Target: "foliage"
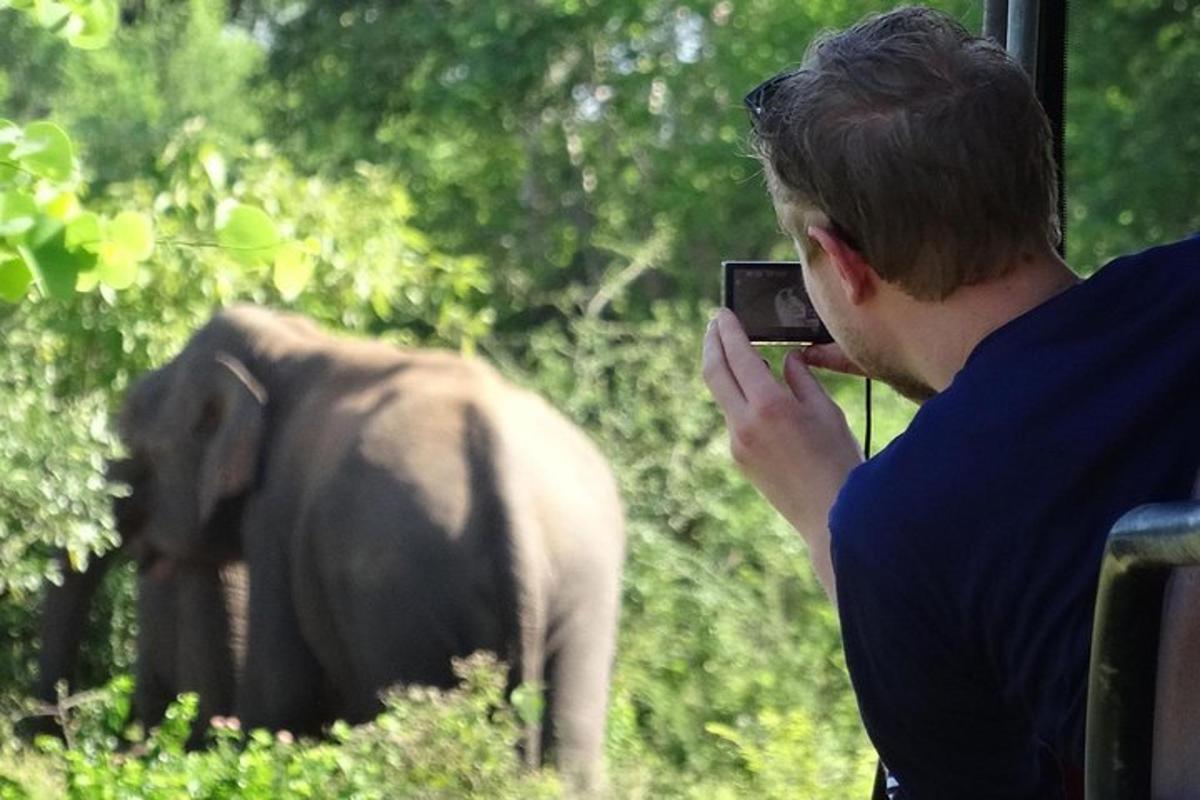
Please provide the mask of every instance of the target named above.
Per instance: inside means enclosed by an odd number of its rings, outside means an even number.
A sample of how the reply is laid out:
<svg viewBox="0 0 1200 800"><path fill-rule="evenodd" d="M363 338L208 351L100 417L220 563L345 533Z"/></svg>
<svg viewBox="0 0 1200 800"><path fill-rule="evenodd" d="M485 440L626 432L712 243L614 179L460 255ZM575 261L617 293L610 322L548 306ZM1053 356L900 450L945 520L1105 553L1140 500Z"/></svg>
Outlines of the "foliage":
<svg viewBox="0 0 1200 800"><path fill-rule="evenodd" d="M385 699L385 710L373 724L355 727L336 725L328 742L296 741L290 734L253 731L246 738L225 722L211 729L212 747L200 752L186 752L185 745L196 710L196 696L187 694L169 708L165 720L131 750L121 744L123 710L128 704L128 682L114 682L96 703L82 708L85 719L75 720L70 746L48 737L40 740L38 755L10 749L0 761L4 774L0 788L16 797L136 798L171 800L178 797L267 799L332 798L464 798L530 800L562 796L553 772L530 773L520 764L516 748L521 726L503 699L506 673L492 658L478 655L455 665L464 684L453 692L419 688L392 691Z"/></svg>
<svg viewBox="0 0 1200 800"><path fill-rule="evenodd" d="M1121 0L1102 13L1075 13L1071 29L1066 140L1068 195L1068 253L1070 263L1087 274L1118 255L1200 231L1200 191L1195 166L1200 160L1200 129L1176 121L1179 110L1189 106L1200 89L1200 1Z"/></svg>
<svg viewBox="0 0 1200 800"><path fill-rule="evenodd" d="M108 496L103 481L103 458L114 450L107 425L107 409L99 396L73 401L51 399L17 383L24 370L14 363L24 350L15 336L0 356L6 367L0 381L0 395L7 401L0 405L0 427L10 432L20 430L21 436L7 435L0 439L0 471L6 478L0 486L0 546L6 568L0 579L0 592L28 594L37 590L45 576L57 572L47 546L66 547L78 568L92 551L109 549L116 541L100 521L106 517Z"/></svg>
<svg viewBox="0 0 1200 800"><path fill-rule="evenodd" d="M625 798L866 797L873 761L844 671L835 617L812 575L802 543L733 469L721 420L699 381L699 348L722 257L791 257L742 140L741 92L798 58L812 33L891 4L846 0L801 6L780 0L462 2L141 0L129 4L106 49L82 49L77 17L111 2L0 1L0 115L15 121L0 125L0 298L0 336L0 621L8 634L0 651L0 694L10 700L31 686L37 592L57 574L56 547L80 562L114 543L102 459L116 452L109 419L132 377L169 358L214 309L242 299L302 311L333 329L405 344L475 350L551 400L593 435L614 464L628 512L629 551L606 751L614 796ZM493 669L470 667L463 691L395 693L381 719L319 743L217 732L212 750L183 753L186 700L157 734L124 730L122 683L112 685L106 702L80 708L71 746L30 749L0 729L0 796L286 796L538 797L557 793L553 776L525 775L513 758L513 713L535 713L537 702L519 694L516 712L500 702ZM1085 272L1113 254L1200 228L1193 177L1200 139L1184 120L1200 69L1197 3L1125 0L1073 17L1068 123L1069 255ZM119 570L99 597L84 646L83 687L130 670L133 572ZM913 409L891 392L875 392L875 449L903 428ZM864 428L860 380L826 378L857 432ZM977 27L978 3L948 0L941 4Z"/></svg>
<svg viewBox="0 0 1200 800"><path fill-rule="evenodd" d="M155 222L146 214L121 210L110 218L82 209L78 197L89 189L79 177L72 140L58 124L40 119L23 127L0 118L0 300L21 301L30 285L37 284L41 294L62 301L78 291L127 289L137 279L138 265L155 255ZM196 91L192 79L179 80L181 70L197 68L216 52L230 57L231 64L252 64L238 45L221 42L218 13L213 3L195 0L189 14L167 13L162 15L177 46L163 49L161 40L135 41L131 49L114 59L106 53L89 54L86 75L74 70L64 93L74 101L67 107L84 122L91 121L97 146L119 142L121 153L140 152L104 122L125 119L105 105L99 124L85 112L94 105L96 72L116 78L138 77L137 69L157 60L167 76L163 90L175 89L170 78L189 86L175 102L180 109L219 112L225 93L211 89ZM214 241L190 242L194 246L219 246L236 262L249 268L274 262L278 281L293 296L303 289L309 275L304 246L283 240L273 220L259 208L227 199L216 208ZM116 4L110 0L83 0L73 3L39 2L28 7L45 26L67 31L67 38L76 49L89 50L106 44L116 26ZM111 17L112 24L100 38L94 20ZM232 69L234 85L245 79L249 66ZM126 80L121 85L142 88L139 80ZM154 117L147 109L132 118ZM219 159L214 151L207 158Z"/></svg>
<svg viewBox="0 0 1200 800"><path fill-rule="evenodd" d="M105 46L117 28L119 17L118 0L0 0L0 11L7 8L24 13L37 24L64 38L75 48L92 49Z"/></svg>
<svg viewBox="0 0 1200 800"><path fill-rule="evenodd" d="M87 291L101 284L111 289L125 289L135 278L138 264L152 256L154 245L153 224L147 216L126 210L109 219L81 208L77 195L76 169L72 141L60 127L49 121L33 122L23 128L8 120L0 120L0 299L13 303L23 299L30 285L36 282L41 294L59 300L68 299L76 290Z"/></svg>
<svg viewBox="0 0 1200 800"><path fill-rule="evenodd" d="M645 313L647 301L666 297L711 298L721 258L789 256L791 248L779 235L754 161L744 151L746 120L740 96L763 78L800 59L806 41L819 30L888 6L877 0L842 0L818 3L641 0L594 2L542 0L517 7L505 0L395 4L352 0L344 3L270 4L255 20L273 31L269 70L284 96L271 110L284 147L300 164L316 169L365 157L400 165L423 202L417 220L450 250L483 253L495 267L500 300L522 306L545 302L545 293L575 283L598 284L628 263L622 254L664 229L676 232L669 246L620 303ZM971 23L978 3L944 2Z"/></svg>

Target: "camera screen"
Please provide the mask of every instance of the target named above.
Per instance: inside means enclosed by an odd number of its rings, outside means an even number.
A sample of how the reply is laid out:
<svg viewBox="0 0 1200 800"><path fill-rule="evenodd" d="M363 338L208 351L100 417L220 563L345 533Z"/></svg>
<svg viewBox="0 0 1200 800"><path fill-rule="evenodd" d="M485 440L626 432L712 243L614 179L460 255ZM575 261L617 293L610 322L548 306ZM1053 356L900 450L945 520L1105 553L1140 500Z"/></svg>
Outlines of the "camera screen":
<svg viewBox="0 0 1200 800"><path fill-rule="evenodd" d="M724 304L735 312L752 343L776 343L780 344L825 343L833 340L817 315L805 291L799 262L724 262Z"/></svg>

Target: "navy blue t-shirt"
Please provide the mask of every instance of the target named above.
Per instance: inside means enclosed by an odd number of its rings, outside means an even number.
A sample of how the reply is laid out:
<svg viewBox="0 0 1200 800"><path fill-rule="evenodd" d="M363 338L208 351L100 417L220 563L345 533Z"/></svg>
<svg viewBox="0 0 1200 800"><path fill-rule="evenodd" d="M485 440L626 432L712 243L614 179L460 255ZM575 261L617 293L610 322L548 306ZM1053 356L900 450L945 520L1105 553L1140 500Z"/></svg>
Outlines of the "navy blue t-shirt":
<svg viewBox="0 0 1200 800"><path fill-rule="evenodd" d="M1139 504L1187 498L1200 468L1200 236L1112 261L1095 275L1004 325L978 344L948 388L923 404L904 434L850 474L831 512L832 555L846 659L867 731L906 800L1060 798L1064 772L1082 768L1087 674L1094 599L1105 537L1118 517Z"/></svg>

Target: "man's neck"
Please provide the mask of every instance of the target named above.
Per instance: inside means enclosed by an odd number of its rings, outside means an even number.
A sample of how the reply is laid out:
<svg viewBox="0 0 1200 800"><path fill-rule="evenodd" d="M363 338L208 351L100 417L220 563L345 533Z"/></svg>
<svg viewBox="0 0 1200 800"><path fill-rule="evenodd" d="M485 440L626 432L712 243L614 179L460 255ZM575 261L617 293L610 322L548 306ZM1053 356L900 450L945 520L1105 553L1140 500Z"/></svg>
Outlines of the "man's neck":
<svg viewBox="0 0 1200 800"><path fill-rule="evenodd" d="M948 386L974 349L988 334L1074 285L1081 279L1052 251L1044 256L1022 263L1001 278L975 285L962 287L944 301L920 302L907 297L901 303L901 314L907 334L900 337L911 371L939 393Z"/></svg>

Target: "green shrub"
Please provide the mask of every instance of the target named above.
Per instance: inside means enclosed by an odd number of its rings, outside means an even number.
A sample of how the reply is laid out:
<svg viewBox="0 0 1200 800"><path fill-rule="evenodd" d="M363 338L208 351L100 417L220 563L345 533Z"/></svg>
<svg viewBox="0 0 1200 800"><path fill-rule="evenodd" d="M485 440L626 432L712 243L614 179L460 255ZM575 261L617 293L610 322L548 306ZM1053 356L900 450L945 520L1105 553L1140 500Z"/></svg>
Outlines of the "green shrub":
<svg viewBox="0 0 1200 800"><path fill-rule="evenodd" d="M530 772L519 762L516 747L520 729L515 713L503 701L506 671L492 658L479 654L456 664L463 687L449 692L414 687L387 694L384 712L371 724L354 727L336 725L328 741L294 740L290 735L253 731L246 738L227 727L213 729L211 748L188 753L184 746L196 708L195 696L185 695L169 708L165 722L131 747L121 736L118 721L127 709L129 681L113 682L95 703L82 705L71 725L70 745L43 736L36 750L7 745L1 762L0 797L12 797L133 798L171 800L183 797L212 799L285 800L304 798L393 798L531 800L562 795L553 771Z"/></svg>

